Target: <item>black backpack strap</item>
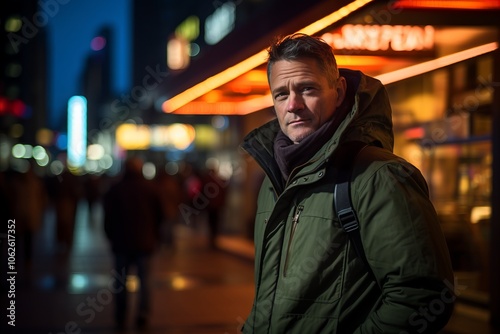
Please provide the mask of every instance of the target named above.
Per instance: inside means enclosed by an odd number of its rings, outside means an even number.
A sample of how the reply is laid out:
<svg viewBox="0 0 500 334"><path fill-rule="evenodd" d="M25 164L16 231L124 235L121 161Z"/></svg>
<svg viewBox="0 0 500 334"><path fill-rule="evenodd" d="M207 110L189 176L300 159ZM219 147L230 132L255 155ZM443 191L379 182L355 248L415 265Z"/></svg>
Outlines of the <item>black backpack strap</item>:
<svg viewBox="0 0 500 334"><path fill-rule="evenodd" d="M355 141L344 144L337 154L335 159L336 179L334 187L334 204L338 218L343 229L347 233L358 256L364 263L368 271L376 283L377 281L366 257L362 243L358 218L352 204L350 190L351 176L354 163L364 148L370 145L362 142Z"/></svg>

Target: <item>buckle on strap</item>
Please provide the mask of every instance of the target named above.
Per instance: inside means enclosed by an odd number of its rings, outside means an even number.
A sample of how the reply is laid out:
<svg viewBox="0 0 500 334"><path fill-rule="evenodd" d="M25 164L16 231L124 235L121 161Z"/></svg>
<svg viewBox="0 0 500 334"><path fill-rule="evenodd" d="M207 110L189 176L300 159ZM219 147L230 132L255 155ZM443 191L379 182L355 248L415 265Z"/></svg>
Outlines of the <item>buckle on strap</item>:
<svg viewBox="0 0 500 334"><path fill-rule="evenodd" d="M350 207L340 210L339 209L338 215L339 221L343 228L346 232L350 232L355 230L359 228L359 224L355 215L355 214L354 210Z"/></svg>

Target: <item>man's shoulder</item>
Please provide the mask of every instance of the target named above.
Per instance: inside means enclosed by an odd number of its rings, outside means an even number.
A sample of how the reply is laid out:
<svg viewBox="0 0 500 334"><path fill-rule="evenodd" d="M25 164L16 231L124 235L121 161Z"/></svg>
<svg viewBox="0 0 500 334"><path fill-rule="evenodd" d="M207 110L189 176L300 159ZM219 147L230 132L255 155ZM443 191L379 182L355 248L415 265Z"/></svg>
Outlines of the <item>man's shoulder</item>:
<svg viewBox="0 0 500 334"><path fill-rule="evenodd" d="M368 146L361 151L352 169L352 180L356 179L358 185L362 185L368 180L378 176L380 180L387 180L388 178L406 183L411 178L415 183L427 190L427 182L418 168L414 165L402 157L386 149L375 146Z"/></svg>
<svg viewBox="0 0 500 334"><path fill-rule="evenodd" d="M378 165L378 166L389 163L405 163L406 161L391 151L374 144L365 143L360 141L351 141L353 142L348 142L342 145L335 154L333 167L336 168L351 171L358 171L358 173L364 170L371 166Z"/></svg>

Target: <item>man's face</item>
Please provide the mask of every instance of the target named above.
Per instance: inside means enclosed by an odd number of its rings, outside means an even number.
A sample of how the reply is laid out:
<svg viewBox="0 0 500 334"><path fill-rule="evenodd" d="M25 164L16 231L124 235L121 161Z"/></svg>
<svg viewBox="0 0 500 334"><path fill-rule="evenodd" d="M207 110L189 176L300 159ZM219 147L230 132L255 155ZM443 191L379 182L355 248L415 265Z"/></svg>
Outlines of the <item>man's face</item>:
<svg viewBox="0 0 500 334"><path fill-rule="evenodd" d="M326 74L322 72L314 59L303 58L291 61L279 60L272 65L270 75L270 87L276 113L281 129L294 143L298 143L303 139L314 132L322 125L331 118L344 99L346 87L345 79L341 76L336 82L333 88L328 85Z"/></svg>

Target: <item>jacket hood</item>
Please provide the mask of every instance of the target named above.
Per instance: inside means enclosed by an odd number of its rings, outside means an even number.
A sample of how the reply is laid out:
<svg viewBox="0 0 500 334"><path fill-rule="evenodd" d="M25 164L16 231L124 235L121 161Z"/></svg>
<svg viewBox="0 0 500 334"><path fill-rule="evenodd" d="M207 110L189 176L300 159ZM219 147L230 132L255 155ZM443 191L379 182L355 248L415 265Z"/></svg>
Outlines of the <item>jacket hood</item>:
<svg viewBox="0 0 500 334"><path fill-rule="evenodd" d="M380 81L372 77L364 75L362 72L345 69L340 69L340 75L346 78L347 84L347 93L346 95L347 103L352 106L350 111L336 132L336 135L341 135L340 142L355 141L355 140L377 145L393 152L394 138L392 124L392 112L388 95L385 88Z"/></svg>
<svg viewBox="0 0 500 334"><path fill-rule="evenodd" d="M382 147L392 152L394 140L392 125L392 112L388 96L385 88L379 80L368 76L359 71L347 69L339 69L340 75L346 78L347 89L344 103L349 110L333 136L315 156L322 155L327 159L335 152L340 143L352 141L360 141ZM274 160L273 155L273 142L280 128L277 118L250 132L245 138L241 147L254 157L269 175L274 173L277 178L279 174L272 166Z"/></svg>

